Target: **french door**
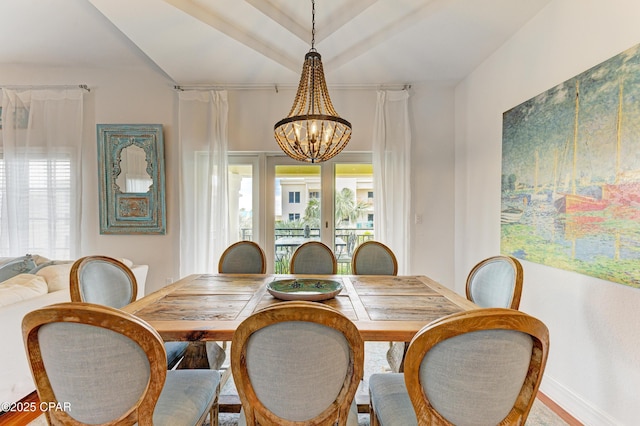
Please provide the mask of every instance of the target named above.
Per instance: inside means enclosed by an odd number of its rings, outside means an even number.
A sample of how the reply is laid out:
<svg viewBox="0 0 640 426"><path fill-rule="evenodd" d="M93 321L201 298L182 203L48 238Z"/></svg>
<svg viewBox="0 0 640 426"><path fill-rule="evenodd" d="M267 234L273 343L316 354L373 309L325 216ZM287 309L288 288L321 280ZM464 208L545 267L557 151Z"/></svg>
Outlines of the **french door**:
<svg viewBox="0 0 640 426"><path fill-rule="evenodd" d="M333 249L337 259L339 273L349 274L351 257L358 244L374 237L373 198L373 171L370 154L341 154L340 156L324 163L309 164L295 161L283 156L266 157L266 228L264 246L268 261L268 272L279 273L288 273L291 255L299 245L306 241L313 240L321 241Z"/></svg>

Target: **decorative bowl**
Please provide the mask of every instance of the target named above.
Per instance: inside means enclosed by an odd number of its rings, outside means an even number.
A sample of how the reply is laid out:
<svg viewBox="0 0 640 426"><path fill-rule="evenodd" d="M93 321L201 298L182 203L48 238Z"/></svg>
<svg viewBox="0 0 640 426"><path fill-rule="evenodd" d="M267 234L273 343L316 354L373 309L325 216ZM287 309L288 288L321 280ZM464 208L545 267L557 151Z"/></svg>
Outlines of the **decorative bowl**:
<svg viewBox="0 0 640 426"><path fill-rule="evenodd" d="M285 279L275 280L267 284L267 289L273 297L283 300L296 300L319 301L330 299L340 293L343 287L341 282L333 280L313 278L296 278L294 279Z"/></svg>

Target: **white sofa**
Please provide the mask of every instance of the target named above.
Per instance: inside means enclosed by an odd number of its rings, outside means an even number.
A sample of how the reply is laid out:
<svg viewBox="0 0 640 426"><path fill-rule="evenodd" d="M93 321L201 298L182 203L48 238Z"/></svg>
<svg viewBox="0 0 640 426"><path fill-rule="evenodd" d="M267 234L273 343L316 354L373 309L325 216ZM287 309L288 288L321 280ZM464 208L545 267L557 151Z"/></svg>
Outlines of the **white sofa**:
<svg viewBox="0 0 640 426"><path fill-rule="evenodd" d="M0 339L3 348L0 352L0 402L13 402L18 401L35 390L33 381L25 352L21 329L22 320L25 314L29 312L51 304L70 301L69 282L69 275L72 262L53 262L40 259L36 260L37 268L33 269L34 275L42 278L23 276L24 280L31 278L40 286L43 278L47 285L46 293L15 302L16 294L0 293ZM136 278L138 286L138 297L143 296L148 269L148 265L134 265L125 259L121 259L131 268ZM4 304L1 298L5 297Z"/></svg>

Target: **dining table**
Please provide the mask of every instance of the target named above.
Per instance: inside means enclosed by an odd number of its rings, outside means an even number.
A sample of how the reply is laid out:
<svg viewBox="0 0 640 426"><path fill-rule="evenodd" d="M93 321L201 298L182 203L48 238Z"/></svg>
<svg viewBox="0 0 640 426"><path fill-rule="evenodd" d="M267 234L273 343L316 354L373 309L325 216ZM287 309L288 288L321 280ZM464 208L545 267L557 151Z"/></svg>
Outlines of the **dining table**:
<svg viewBox="0 0 640 426"><path fill-rule="evenodd" d="M320 302L335 308L353 321L365 341L410 341L417 331L430 322L449 314L477 308L475 304L464 297L424 275L399 276L365 275L307 275L273 274L191 274L122 308L145 320L167 341L231 341L235 330L242 321L258 310L282 301L271 294L267 289L267 284L275 280L298 278L313 278L335 280L342 284L342 290L334 297Z"/></svg>
<svg viewBox="0 0 640 426"><path fill-rule="evenodd" d="M342 290L333 297L315 303L323 303L336 309L353 321L365 341L409 342L418 331L430 322L450 314L478 308L476 304L425 275L397 276L367 275L302 275L280 274L212 274L205 273L189 275L126 306L122 309L141 318L155 328L165 341L191 341L187 355L181 363L180 368L209 368L205 341L231 341L235 330L242 321L260 309L284 301L273 296L268 289L270 283L299 279L329 280L341 284ZM237 397L221 398L221 411L238 412L240 407ZM365 402L359 405L359 410L367 406Z"/></svg>

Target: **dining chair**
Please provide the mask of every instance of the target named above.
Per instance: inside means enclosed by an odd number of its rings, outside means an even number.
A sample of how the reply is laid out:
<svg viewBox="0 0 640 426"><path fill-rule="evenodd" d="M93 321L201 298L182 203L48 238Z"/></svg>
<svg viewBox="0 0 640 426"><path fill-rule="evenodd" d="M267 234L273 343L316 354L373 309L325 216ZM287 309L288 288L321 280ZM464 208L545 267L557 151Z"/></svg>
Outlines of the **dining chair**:
<svg viewBox="0 0 640 426"><path fill-rule="evenodd" d="M137 292L137 282L134 274L125 264L118 260L107 256L94 255L80 258L73 263L70 272L70 294L72 302L82 302L99 304L119 309L136 300ZM184 356L188 348L189 342L173 341L164 343L167 356L167 368L172 369Z"/></svg>
<svg viewBox="0 0 640 426"><path fill-rule="evenodd" d="M353 322L336 310L326 305L307 301L289 301L271 305L255 313L243 321L235 331L231 347L231 363L234 379L242 405L239 424L291 426L304 424L323 425L358 425L355 395L363 375L364 351L363 339Z"/></svg>
<svg viewBox="0 0 640 426"><path fill-rule="evenodd" d="M218 273L262 274L266 273L266 257L262 248L256 243L252 241L239 241L228 246L219 259L218 269Z"/></svg>
<svg viewBox="0 0 640 426"><path fill-rule="evenodd" d="M337 274L337 261L335 256L330 247L323 243L318 241L309 241L300 245L294 252L290 261L290 273L295 274Z"/></svg>
<svg viewBox="0 0 640 426"><path fill-rule="evenodd" d="M353 275L397 275L398 271L398 264L395 255L391 249L383 243L373 240L369 240L361 244L355 249L351 264Z"/></svg>
<svg viewBox="0 0 640 426"><path fill-rule="evenodd" d="M256 243L252 241L244 240L232 244L226 248L219 259L218 268L218 273L255 274L264 274L266 271L266 257L262 248ZM220 369L226 360L227 342L220 343L212 341L205 341L206 352L211 364ZM224 385L228 379L231 372L229 368L225 368L222 381Z"/></svg>
<svg viewBox="0 0 640 426"><path fill-rule="evenodd" d="M374 374L370 376L369 385L371 409L370 422L371 426L409 425L524 425L535 398L545 369L549 348L549 332L543 322L522 312L506 308L481 308L446 316L427 325L414 336L406 355L404 373Z"/></svg>
<svg viewBox="0 0 640 426"><path fill-rule="evenodd" d="M208 416L212 425L217 425L220 372L213 370L167 370L166 354L161 337L148 323L133 315L112 307L87 303L69 302L44 307L26 314L22 323L22 333L39 399L47 407L61 407L44 411L48 425L128 424L180 426L203 424Z"/></svg>
<svg viewBox="0 0 640 426"><path fill-rule="evenodd" d="M518 309L521 297L523 282L523 268L518 260L510 256L499 255L485 259L474 266L467 277L466 286L466 298L481 307L498 307ZM387 353L387 359L392 372L402 372L404 368L404 355L408 347L408 343L394 342Z"/></svg>
<svg viewBox="0 0 640 426"><path fill-rule="evenodd" d="M475 265L471 270L467 278L466 285L466 295L469 300L482 307L501 307L514 309L518 309L520 301L523 284L523 269L520 262L515 258L510 256L500 255L487 258Z"/></svg>

